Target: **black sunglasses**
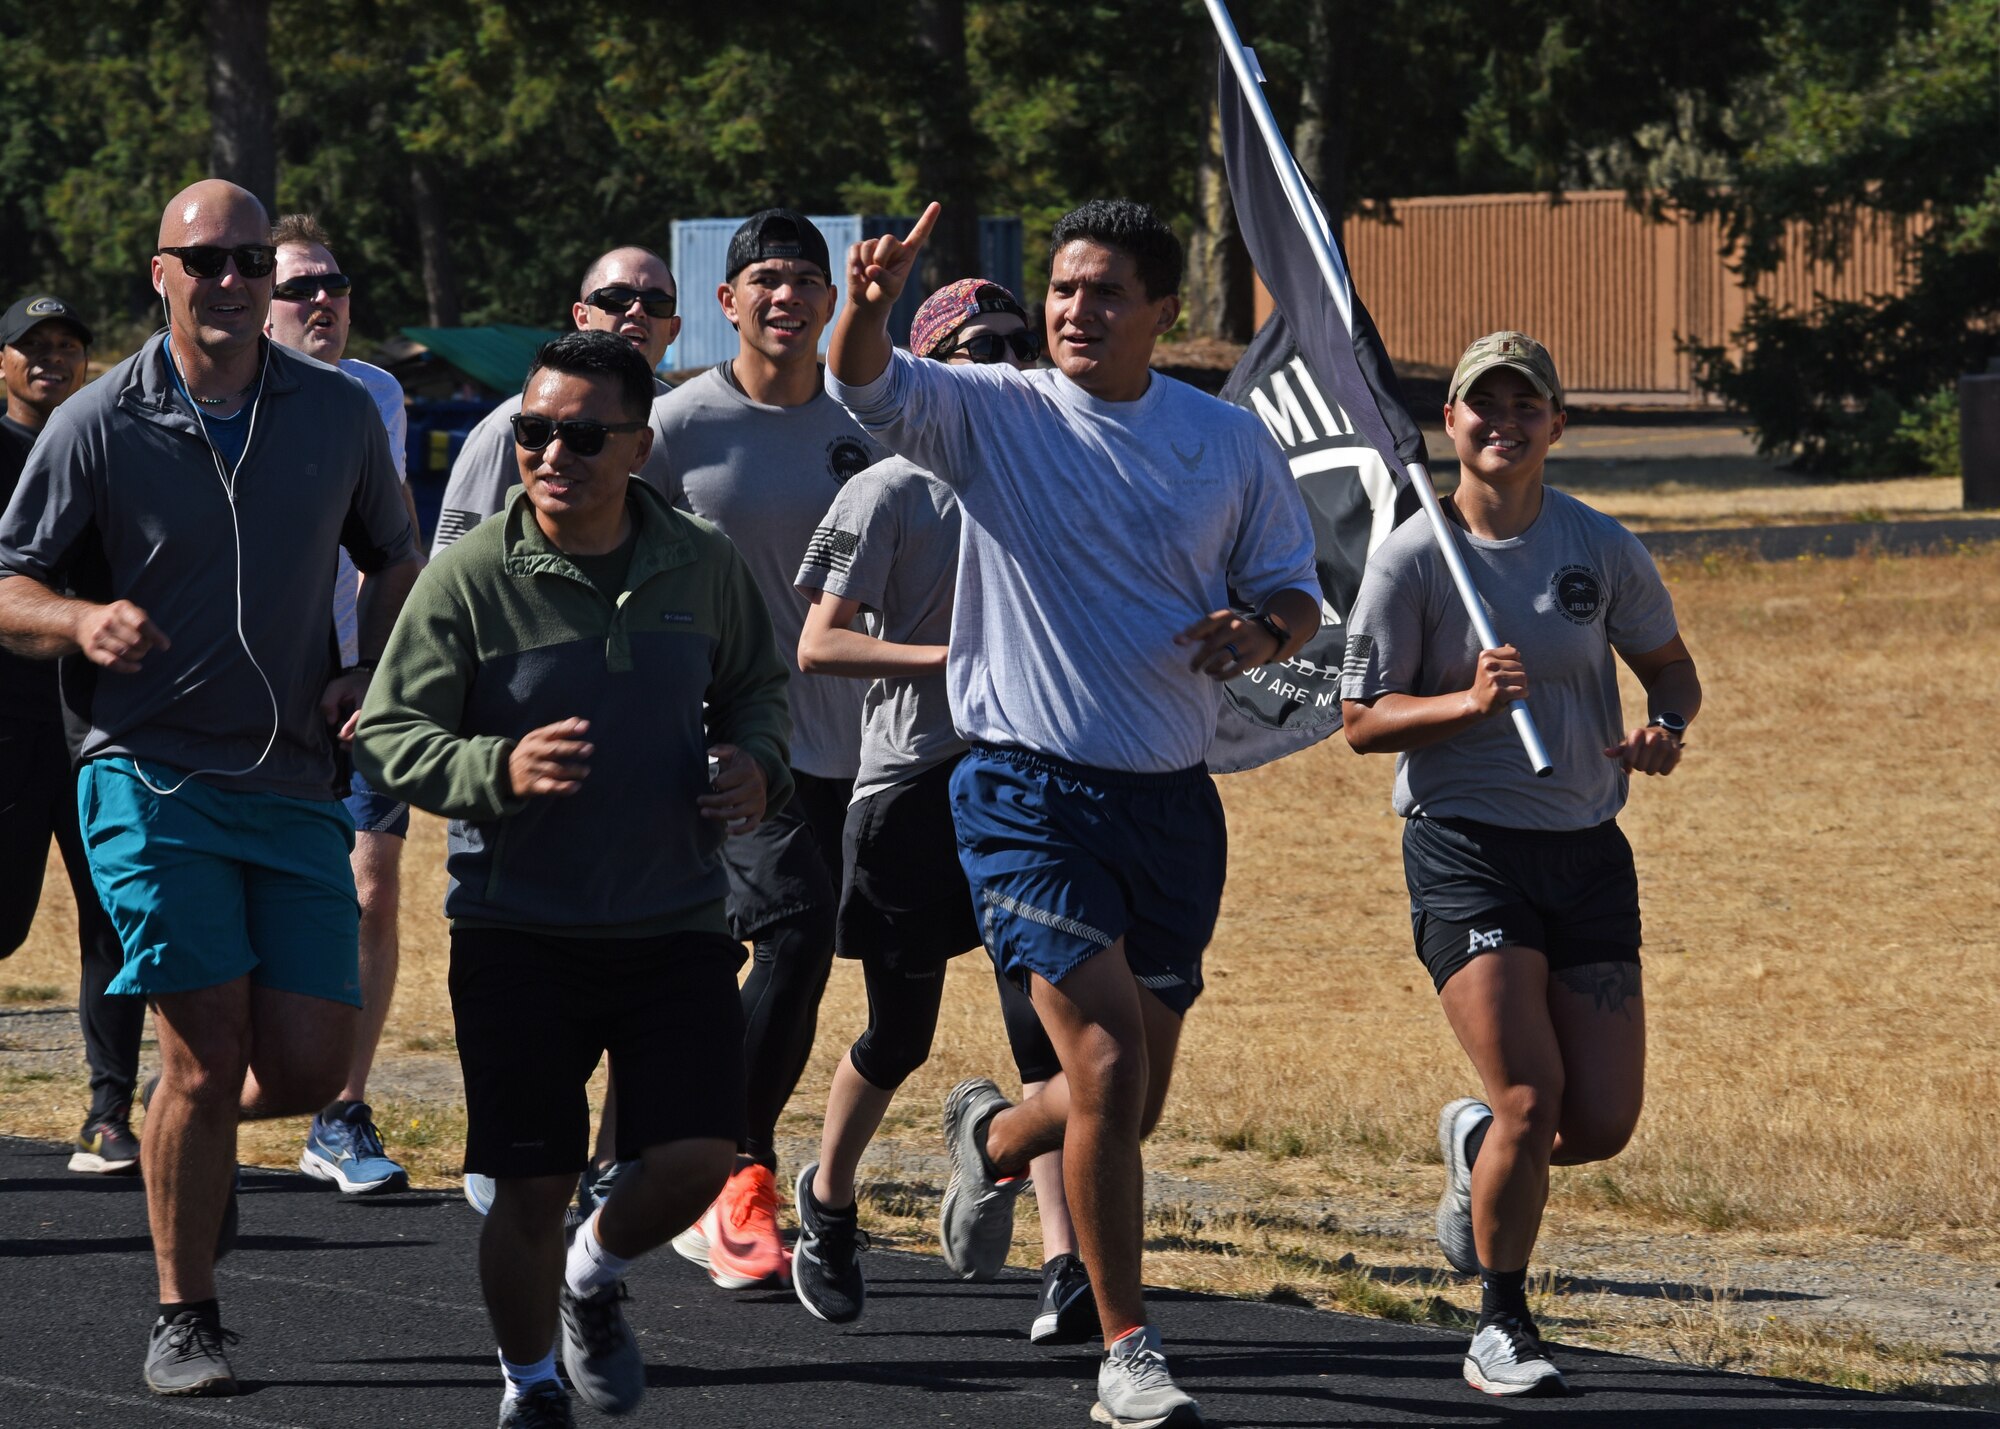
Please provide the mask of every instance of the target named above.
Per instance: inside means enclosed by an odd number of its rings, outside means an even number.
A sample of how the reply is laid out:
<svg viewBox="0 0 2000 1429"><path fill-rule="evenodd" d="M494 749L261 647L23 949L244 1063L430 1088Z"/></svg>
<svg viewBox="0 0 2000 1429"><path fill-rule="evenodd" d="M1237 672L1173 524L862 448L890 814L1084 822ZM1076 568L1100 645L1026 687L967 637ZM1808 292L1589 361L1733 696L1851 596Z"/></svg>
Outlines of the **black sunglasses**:
<svg viewBox="0 0 2000 1429"><path fill-rule="evenodd" d="M677 309L677 296L659 288L638 289L627 285L611 285L594 290L583 299L584 303L608 312L624 313L635 300L641 302L647 315L657 319L667 319L675 316Z"/></svg>
<svg viewBox="0 0 2000 1429"><path fill-rule="evenodd" d="M248 244L232 246L202 245L160 247L159 252L179 259L186 273L198 279L214 279L220 277L229 261L233 258L239 274L245 278L261 278L270 274L275 267L276 248L269 244Z"/></svg>
<svg viewBox="0 0 2000 1429"><path fill-rule="evenodd" d="M1024 329L1008 333L982 333L967 337L948 347L935 351L930 355L937 360L946 360L953 356L964 355L976 364L988 364L1004 360L1009 349L1021 361L1035 361L1041 356L1041 344L1036 334Z"/></svg>
<svg viewBox="0 0 2000 1429"><path fill-rule="evenodd" d="M608 434L634 432L647 426L644 421L607 424L587 419L553 420L539 415L517 413L509 418L517 444L526 450L539 452L559 438L567 450L577 456L590 457L601 452Z"/></svg>
<svg viewBox="0 0 2000 1429"><path fill-rule="evenodd" d="M346 275L337 272L301 276L286 280L274 286L272 297L289 302L310 302L323 290L330 300L349 296L354 281Z"/></svg>

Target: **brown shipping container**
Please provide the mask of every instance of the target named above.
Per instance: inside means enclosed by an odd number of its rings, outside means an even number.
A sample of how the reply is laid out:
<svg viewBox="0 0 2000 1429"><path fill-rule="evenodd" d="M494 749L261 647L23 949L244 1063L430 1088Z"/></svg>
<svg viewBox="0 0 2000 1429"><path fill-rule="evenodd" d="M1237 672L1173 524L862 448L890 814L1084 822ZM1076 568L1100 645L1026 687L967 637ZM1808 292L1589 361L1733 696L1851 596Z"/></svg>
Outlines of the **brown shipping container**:
<svg viewBox="0 0 2000 1429"><path fill-rule="evenodd" d="M1398 200L1393 223L1358 215L1348 221L1344 238L1356 282L1395 362L1409 370L1446 376L1467 342L1485 332L1508 327L1533 334L1552 350L1570 393L1583 400L1682 404L1701 400L1680 340L1725 341L1733 337L1753 296L1762 294L1786 309L1809 307L1817 294L1854 300L1901 290L1913 224L1866 214L1857 220L1848 257L1839 268L1809 260L1804 232L1788 233L1784 262L1746 290L1724 257L1717 221L1651 220L1631 206L1622 192L1571 192L1555 203L1540 193ZM1269 302L1259 284L1259 321Z"/></svg>

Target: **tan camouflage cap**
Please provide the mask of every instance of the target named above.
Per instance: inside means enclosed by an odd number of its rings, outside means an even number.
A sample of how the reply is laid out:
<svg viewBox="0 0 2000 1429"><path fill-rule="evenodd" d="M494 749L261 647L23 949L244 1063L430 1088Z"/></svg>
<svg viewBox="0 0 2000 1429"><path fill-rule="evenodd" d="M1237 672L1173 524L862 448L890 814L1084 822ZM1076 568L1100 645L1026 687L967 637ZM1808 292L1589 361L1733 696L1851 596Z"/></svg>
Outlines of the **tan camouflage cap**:
<svg viewBox="0 0 2000 1429"><path fill-rule="evenodd" d="M1559 410L1564 407L1563 390L1553 359L1542 344L1523 333L1502 330L1479 337L1466 348L1453 374L1447 396L1447 402L1455 401L1481 374L1495 367L1511 367L1526 376L1541 395L1550 399Z"/></svg>

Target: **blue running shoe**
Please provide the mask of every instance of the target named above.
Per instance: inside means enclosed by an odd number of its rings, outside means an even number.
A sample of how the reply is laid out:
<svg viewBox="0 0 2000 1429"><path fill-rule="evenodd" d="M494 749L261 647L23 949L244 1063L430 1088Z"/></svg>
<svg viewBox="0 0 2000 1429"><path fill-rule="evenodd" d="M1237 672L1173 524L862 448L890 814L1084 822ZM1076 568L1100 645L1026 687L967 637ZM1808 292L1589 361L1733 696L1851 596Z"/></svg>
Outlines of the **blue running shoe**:
<svg viewBox="0 0 2000 1429"><path fill-rule="evenodd" d="M387 1157L369 1105L349 1102L341 1113L331 1118L324 1113L314 1117L299 1164L302 1171L319 1180L333 1183L343 1194L356 1195L408 1190L408 1178L404 1168Z"/></svg>

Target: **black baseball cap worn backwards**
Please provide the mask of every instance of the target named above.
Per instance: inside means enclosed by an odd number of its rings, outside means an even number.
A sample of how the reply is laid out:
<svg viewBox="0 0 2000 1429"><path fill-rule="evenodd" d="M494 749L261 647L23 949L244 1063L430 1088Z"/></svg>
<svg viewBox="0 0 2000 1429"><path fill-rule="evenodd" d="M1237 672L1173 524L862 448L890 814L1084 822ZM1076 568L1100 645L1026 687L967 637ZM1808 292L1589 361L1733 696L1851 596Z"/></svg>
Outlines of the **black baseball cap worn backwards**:
<svg viewBox="0 0 2000 1429"><path fill-rule="evenodd" d="M743 268L763 260L784 259L815 263L830 280L832 273L828 246L824 235L802 214L788 208L770 208L751 215L732 236L728 249L725 281L732 281Z"/></svg>
<svg viewBox="0 0 2000 1429"><path fill-rule="evenodd" d="M75 329L87 347L92 345L94 339L90 329L77 315L74 309L53 295L40 294L23 298L12 305L0 319L0 346L13 344L35 327L45 321L61 321Z"/></svg>

